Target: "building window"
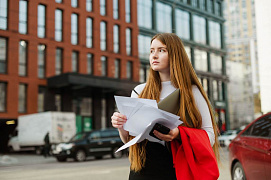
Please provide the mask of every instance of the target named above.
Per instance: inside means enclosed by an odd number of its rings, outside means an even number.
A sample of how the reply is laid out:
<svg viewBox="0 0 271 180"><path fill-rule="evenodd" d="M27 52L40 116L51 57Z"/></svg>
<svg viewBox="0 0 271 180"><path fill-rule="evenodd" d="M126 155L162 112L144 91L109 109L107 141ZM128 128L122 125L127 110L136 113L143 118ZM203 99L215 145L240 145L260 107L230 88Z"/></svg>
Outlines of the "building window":
<svg viewBox="0 0 271 180"><path fill-rule="evenodd" d="M213 0L208 0L208 12L213 13Z"/></svg>
<svg viewBox="0 0 271 180"><path fill-rule="evenodd" d="M107 43L106 42L106 24L103 20L100 24L100 46L101 50L104 50L102 51L106 50Z"/></svg>
<svg viewBox="0 0 271 180"><path fill-rule="evenodd" d="M127 79L132 80L133 78L133 62L131 61L127 61L126 68L126 73Z"/></svg>
<svg viewBox="0 0 271 180"><path fill-rule="evenodd" d="M137 8L138 12L138 16L137 14L138 20L138 26L150 29L152 29L152 0L138 0L137 2L138 10Z"/></svg>
<svg viewBox="0 0 271 180"><path fill-rule="evenodd" d="M148 58L149 60L150 51L149 47L150 47L151 38L150 36L138 35L138 49L139 57L142 59L146 59L144 60L149 61Z"/></svg>
<svg viewBox="0 0 271 180"><path fill-rule="evenodd" d="M125 0L125 19L127 23L131 22L131 1L129 0Z"/></svg>
<svg viewBox="0 0 271 180"><path fill-rule="evenodd" d="M26 76L27 74L27 42L22 40L19 43L19 76Z"/></svg>
<svg viewBox="0 0 271 180"><path fill-rule="evenodd" d="M101 75L103 76L107 76L107 58L105 56L101 56Z"/></svg>
<svg viewBox="0 0 271 180"><path fill-rule="evenodd" d="M224 95L223 90L224 90L222 81L218 81L218 99L221 101L225 100L224 99Z"/></svg>
<svg viewBox="0 0 271 180"><path fill-rule="evenodd" d="M171 6L158 2L155 4L157 5L156 18L157 30L160 32L164 32L171 33L172 31L172 10Z"/></svg>
<svg viewBox="0 0 271 180"><path fill-rule="evenodd" d="M219 16L221 16L221 3L219 2L215 2L215 14Z"/></svg>
<svg viewBox="0 0 271 180"><path fill-rule="evenodd" d="M86 0L86 11L91 12L92 10L92 0Z"/></svg>
<svg viewBox="0 0 271 180"><path fill-rule="evenodd" d="M205 19L196 15L194 15L193 18L193 27L194 41L198 42L199 43L206 44L206 23Z"/></svg>
<svg viewBox="0 0 271 180"><path fill-rule="evenodd" d="M38 7L38 27L37 34L39 38L44 38L45 36L45 29L46 31L45 25L46 9L45 5L43 5L39 4Z"/></svg>
<svg viewBox="0 0 271 180"><path fill-rule="evenodd" d="M190 17L188 12L180 10L181 9L176 9L176 19L175 17L176 21L176 34L180 37L186 39L190 39Z"/></svg>
<svg viewBox="0 0 271 180"><path fill-rule="evenodd" d="M114 25L113 30L114 36L114 40L113 38L114 44L113 45L114 51L115 53L119 53L119 26L118 25Z"/></svg>
<svg viewBox="0 0 271 180"><path fill-rule="evenodd" d="M208 80L209 79L205 78L203 79L202 80L202 85L204 90L207 95L208 95L209 91L209 87L208 89L209 85L208 84Z"/></svg>
<svg viewBox="0 0 271 180"><path fill-rule="evenodd" d="M6 110L6 94L7 90L6 87L7 89L7 84L3 82L0 82L0 112L5 112Z"/></svg>
<svg viewBox="0 0 271 180"><path fill-rule="evenodd" d="M130 28L126 28L126 51L127 55L131 55L132 54L131 49L132 49L131 44L132 44L131 39L132 41L131 29Z"/></svg>
<svg viewBox="0 0 271 180"><path fill-rule="evenodd" d="M115 71L114 76L116 78L120 78L120 59L115 59L114 63L115 67Z"/></svg>
<svg viewBox="0 0 271 180"><path fill-rule="evenodd" d="M71 43L74 45L78 44L78 15L74 13L71 15Z"/></svg>
<svg viewBox="0 0 271 180"><path fill-rule="evenodd" d="M190 61L191 63L191 48L188 46L184 46L185 50Z"/></svg>
<svg viewBox="0 0 271 180"><path fill-rule="evenodd" d="M7 28L7 11L8 13L7 4L7 0L0 0L0 29L6 30Z"/></svg>
<svg viewBox="0 0 271 180"><path fill-rule="evenodd" d="M60 42L61 40L62 42L62 12L63 14L62 10L56 9L55 12L55 40Z"/></svg>
<svg viewBox="0 0 271 180"><path fill-rule="evenodd" d="M39 45L38 46L38 77L40 78L44 78L45 76L45 52L46 46L42 44L41 44Z"/></svg>
<svg viewBox="0 0 271 180"><path fill-rule="evenodd" d="M38 112L44 112L44 100L46 88L42 86L39 86L38 89L38 103L37 101L38 107Z"/></svg>
<svg viewBox="0 0 271 180"><path fill-rule="evenodd" d="M217 81L215 80L214 79L212 85L213 83L213 100L218 100L218 92Z"/></svg>
<svg viewBox="0 0 271 180"><path fill-rule="evenodd" d="M79 63L78 62L78 52L77 51L73 51L72 54L72 72L78 72L78 67Z"/></svg>
<svg viewBox="0 0 271 180"><path fill-rule="evenodd" d="M115 19L119 19L119 4L118 0L113 0L113 18Z"/></svg>
<svg viewBox="0 0 271 180"><path fill-rule="evenodd" d="M62 0L55 0L56 3L62 3Z"/></svg>
<svg viewBox="0 0 271 180"><path fill-rule="evenodd" d="M100 14L103 16L107 15L106 14L106 0L100 0Z"/></svg>
<svg viewBox="0 0 271 180"><path fill-rule="evenodd" d="M221 27L219 23L213 21L209 21L209 38L210 46L217 48L221 48Z"/></svg>
<svg viewBox="0 0 271 180"><path fill-rule="evenodd" d="M193 7L197 7L197 0L191 0L191 4Z"/></svg>
<svg viewBox="0 0 271 180"><path fill-rule="evenodd" d="M92 36L93 38L93 33L92 28L93 24L92 23L92 18L89 18L89 16L86 20L86 47L91 48L93 45L92 40L93 42Z"/></svg>
<svg viewBox="0 0 271 180"><path fill-rule="evenodd" d="M194 55L195 69L200 71L204 71L207 72L208 70L207 56L207 52L201 50L195 49L194 51Z"/></svg>
<svg viewBox="0 0 271 180"><path fill-rule="evenodd" d="M79 7L78 6L78 1L76 0L71 0L71 6L75 8Z"/></svg>
<svg viewBox="0 0 271 180"><path fill-rule="evenodd" d="M199 7L201 10L205 10L205 5L206 7L205 3L205 0L199 0Z"/></svg>
<svg viewBox="0 0 271 180"><path fill-rule="evenodd" d="M89 74L93 74L93 55L89 53L87 55L87 73Z"/></svg>
<svg viewBox="0 0 271 180"><path fill-rule="evenodd" d="M212 53L210 54L211 68L211 72L219 74L222 74L222 57L218 55Z"/></svg>
<svg viewBox="0 0 271 180"><path fill-rule="evenodd" d="M27 18L28 20L27 13L27 5L28 1L24 0L20 0L19 3L19 33L23 34L27 34Z"/></svg>
<svg viewBox="0 0 271 180"><path fill-rule="evenodd" d="M55 74L58 75L62 73L62 62L63 56L62 58L63 54L63 50L61 48L57 48L56 50L55 61Z"/></svg>
<svg viewBox="0 0 271 180"><path fill-rule="evenodd" d="M25 84L19 84L19 92L18 107L18 112L21 113L26 113L27 107L26 109L27 105L27 85Z"/></svg>
<svg viewBox="0 0 271 180"><path fill-rule="evenodd" d="M6 74L7 72L7 55L6 57L7 51L7 42L6 38L1 38L0 36L0 74Z"/></svg>
<svg viewBox="0 0 271 180"><path fill-rule="evenodd" d="M148 63L141 63L140 68L140 73L139 71L140 75L140 81L141 83L146 82L146 81L148 77L150 66Z"/></svg>

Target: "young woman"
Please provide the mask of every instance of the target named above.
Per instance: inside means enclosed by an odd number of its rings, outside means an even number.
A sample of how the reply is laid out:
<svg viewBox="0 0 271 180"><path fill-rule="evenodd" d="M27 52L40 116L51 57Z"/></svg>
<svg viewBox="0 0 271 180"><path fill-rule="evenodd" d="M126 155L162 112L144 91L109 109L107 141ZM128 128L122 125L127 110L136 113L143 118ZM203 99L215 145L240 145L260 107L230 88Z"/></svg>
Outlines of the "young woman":
<svg viewBox="0 0 271 180"><path fill-rule="evenodd" d="M190 128L201 129L207 132L210 144L213 148L216 155L218 158L218 149L216 124L214 120L213 111L207 96L202 87L199 81L187 55L181 40L178 36L172 33L162 33L154 36L151 41L149 61L151 66L149 76L146 83L138 85L131 94L131 97L154 99L158 102L162 100L179 87L180 91L180 109L178 114L183 122L183 125ZM129 179L132 180L147 180L151 179L162 180L172 180L176 179L175 170L173 164L172 156L170 148L168 146L144 140L143 142L131 146L129 152L129 158L131 165ZM111 118L113 127L118 128L122 140L125 144L132 138L127 131L123 130L123 126L127 120L125 116L117 112L115 112ZM170 130L169 134L164 134L154 131L154 135L168 143L174 140L181 141L180 132L179 128Z"/></svg>

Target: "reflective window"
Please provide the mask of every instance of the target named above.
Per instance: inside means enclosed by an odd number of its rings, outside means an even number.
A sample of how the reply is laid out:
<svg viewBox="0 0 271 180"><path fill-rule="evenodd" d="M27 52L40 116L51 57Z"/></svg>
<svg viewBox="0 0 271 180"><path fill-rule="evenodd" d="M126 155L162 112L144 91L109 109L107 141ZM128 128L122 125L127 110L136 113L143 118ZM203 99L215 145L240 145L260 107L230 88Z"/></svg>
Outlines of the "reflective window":
<svg viewBox="0 0 271 180"><path fill-rule="evenodd" d="M19 3L19 33L23 34L27 34L27 18L28 20L27 13L28 13L27 10L28 12L27 7L27 3L29 3L25 0L20 0Z"/></svg>
<svg viewBox="0 0 271 180"><path fill-rule="evenodd" d="M101 76L107 76L107 58L105 56L101 56Z"/></svg>
<svg viewBox="0 0 271 180"><path fill-rule="evenodd" d="M271 120L270 115L269 117L265 117L255 122L252 126L253 126L252 129L251 135L254 136L264 137L268 137L271 130Z"/></svg>
<svg viewBox="0 0 271 180"><path fill-rule="evenodd" d="M219 74L222 74L222 57L218 55L211 53L210 56L211 68L211 72Z"/></svg>
<svg viewBox="0 0 271 180"><path fill-rule="evenodd" d="M40 44L39 46L38 44L38 77L40 78L44 78L45 76L45 54L46 46L44 44Z"/></svg>
<svg viewBox="0 0 271 180"><path fill-rule="evenodd" d="M191 63L191 48L188 46L184 46L186 52Z"/></svg>
<svg viewBox="0 0 271 180"><path fill-rule="evenodd" d="M209 41L211 46L217 48L221 48L221 27L219 23L213 21L209 21Z"/></svg>
<svg viewBox="0 0 271 180"><path fill-rule="evenodd" d="M0 36L0 74L4 74L7 73L7 40L5 38L1 38Z"/></svg>
<svg viewBox="0 0 271 180"><path fill-rule="evenodd" d="M193 15L193 27L194 41L198 42L199 43L206 44L206 23L205 19L199 16L195 15Z"/></svg>
<svg viewBox="0 0 271 180"><path fill-rule="evenodd" d="M62 3L62 0L55 0L56 3Z"/></svg>
<svg viewBox="0 0 271 180"><path fill-rule="evenodd" d="M172 10L171 6L167 5L163 3L157 2L156 5L156 22L157 26L156 26L158 31L161 32L166 32L171 33L172 31Z"/></svg>
<svg viewBox="0 0 271 180"><path fill-rule="evenodd" d="M133 62L131 61L127 61L126 66L126 75L127 79L132 80L133 78Z"/></svg>
<svg viewBox="0 0 271 180"><path fill-rule="evenodd" d="M93 74L93 55L91 53L87 53L87 73L89 74Z"/></svg>
<svg viewBox="0 0 271 180"><path fill-rule="evenodd" d="M78 1L76 0L71 0L71 6L75 8L78 7Z"/></svg>
<svg viewBox="0 0 271 180"><path fill-rule="evenodd" d="M213 100L218 100L218 85L216 80L213 80L213 84L212 82L213 86Z"/></svg>
<svg viewBox="0 0 271 180"><path fill-rule="evenodd" d="M210 93L208 91L208 79L206 78L205 77L202 81L202 85L205 92L206 94Z"/></svg>
<svg viewBox="0 0 271 180"><path fill-rule="evenodd" d="M142 83L147 81L147 77L148 77L150 67L149 63L141 63L140 66L140 73L139 71L140 75L140 82Z"/></svg>
<svg viewBox="0 0 271 180"><path fill-rule="evenodd" d="M7 0L0 0L0 29L6 30L7 28Z"/></svg>
<svg viewBox="0 0 271 180"><path fill-rule="evenodd" d="M219 2L215 2L215 14L219 16L221 16L221 3Z"/></svg>
<svg viewBox="0 0 271 180"><path fill-rule="evenodd" d="M86 0L86 11L91 12L92 10L92 0Z"/></svg>
<svg viewBox="0 0 271 180"><path fill-rule="evenodd" d="M113 18L115 19L119 19L119 1L117 0L113 0Z"/></svg>
<svg viewBox="0 0 271 180"><path fill-rule="evenodd" d="M115 67L115 71L114 76L116 78L120 78L120 59L115 59L114 63Z"/></svg>
<svg viewBox="0 0 271 180"><path fill-rule="evenodd" d="M71 43L74 45L78 44L78 15L74 13L71 15Z"/></svg>
<svg viewBox="0 0 271 180"><path fill-rule="evenodd" d="M138 26L150 29L152 29L152 0L138 0L137 3L138 9L137 7L138 13L137 12L138 21Z"/></svg>
<svg viewBox="0 0 271 180"><path fill-rule="evenodd" d="M175 17L176 21L176 34L180 37L186 39L190 39L190 17L188 12L180 10L181 9L176 9L176 19Z"/></svg>
<svg viewBox="0 0 271 180"><path fill-rule="evenodd" d="M197 7L197 0L189 0L191 1L191 5L194 7Z"/></svg>
<svg viewBox="0 0 271 180"><path fill-rule="evenodd" d="M224 90L222 81L218 81L218 98L220 101L224 100L224 95L223 90Z"/></svg>
<svg viewBox="0 0 271 180"><path fill-rule="evenodd" d="M91 48L93 45L93 37L92 39L93 35L92 26L93 26L92 22L92 18L89 18L89 16L86 20L86 47Z"/></svg>
<svg viewBox="0 0 271 180"><path fill-rule="evenodd" d="M199 0L199 7L201 10L205 10L205 5L206 7L205 3L205 0Z"/></svg>
<svg viewBox="0 0 271 180"><path fill-rule="evenodd" d="M125 16L126 14L125 19L127 23L131 22L131 7L130 0L125 0Z"/></svg>
<svg viewBox="0 0 271 180"><path fill-rule="evenodd" d="M149 61L150 47L151 38L150 36L138 35L138 48L139 56L141 59L145 59L145 60Z"/></svg>
<svg viewBox="0 0 271 180"><path fill-rule="evenodd" d="M46 9L45 5L43 5L39 4L38 7L38 28L37 33L38 37L43 38L45 37L45 25Z"/></svg>
<svg viewBox="0 0 271 180"><path fill-rule="evenodd" d="M38 88L38 103L37 101L38 107L38 112L44 112L44 101L45 95L46 87L40 86Z"/></svg>
<svg viewBox="0 0 271 180"><path fill-rule="evenodd" d="M207 0L208 2L208 12L211 12L212 14L213 10L213 0Z"/></svg>
<svg viewBox="0 0 271 180"><path fill-rule="evenodd" d="M62 10L56 9L55 12L55 40L58 41L62 41Z"/></svg>
<svg viewBox="0 0 271 180"><path fill-rule="evenodd" d="M100 46L101 50L104 50L102 51L106 50L107 43L106 42L106 24L103 20L100 24Z"/></svg>
<svg viewBox="0 0 271 180"><path fill-rule="evenodd" d="M100 0L100 14L103 16L107 15L106 14L106 0Z"/></svg>
<svg viewBox="0 0 271 180"><path fill-rule="evenodd" d="M63 55L62 51L64 51L60 48L58 48L56 49L55 62L55 74L58 75L62 73L62 60L63 58L62 55L63 57L62 53Z"/></svg>
<svg viewBox="0 0 271 180"><path fill-rule="evenodd" d="M78 72L78 67L79 63L78 62L78 52L77 51L73 51L72 54L72 72Z"/></svg>
<svg viewBox="0 0 271 180"><path fill-rule="evenodd" d="M131 55L132 54L131 49L132 49L131 44L132 37L131 36L131 29L130 28L126 28L126 51L127 55Z"/></svg>
<svg viewBox="0 0 271 180"><path fill-rule="evenodd" d="M207 52L201 50L195 49L194 52L194 57L195 69L198 70L207 72L208 70L207 56Z"/></svg>
<svg viewBox="0 0 271 180"><path fill-rule="evenodd" d="M19 76L26 76L27 74L27 42L22 40L22 41L19 42Z"/></svg>
<svg viewBox="0 0 271 180"><path fill-rule="evenodd" d="M25 113L27 108L26 109L27 105L27 85L25 84L19 84L19 89L18 104L18 112L21 113Z"/></svg>
<svg viewBox="0 0 271 180"><path fill-rule="evenodd" d="M3 82L0 82L0 112L5 112L6 110L6 102L7 88L7 84Z"/></svg>
<svg viewBox="0 0 271 180"><path fill-rule="evenodd" d="M113 41L114 41L113 45L114 51L115 53L119 53L119 26L118 25L114 25L113 30L113 36L114 34L113 39L114 37Z"/></svg>

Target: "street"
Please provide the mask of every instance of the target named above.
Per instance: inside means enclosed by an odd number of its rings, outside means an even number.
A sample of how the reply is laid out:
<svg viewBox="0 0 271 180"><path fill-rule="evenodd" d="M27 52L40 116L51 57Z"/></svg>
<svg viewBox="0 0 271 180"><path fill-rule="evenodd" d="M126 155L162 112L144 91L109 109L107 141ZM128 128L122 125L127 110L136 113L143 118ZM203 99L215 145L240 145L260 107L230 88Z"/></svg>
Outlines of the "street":
<svg viewBox="0 0 271 180"><path fill-rule="evenodd" d="M0 179L3 180L60 180L58 179L72 180L127 180L129 172L129 161L127 157L124 157L120 159L112 159L108 156L105 156L102 160L97 160L93 158L89 158L87 161L79 163L72 160L62 163L57 162L54 157L45 158L42 156L31 154L20 154L16 153L18 154L0 155ZM229 168L228 163L228 151L224 147L221 151L221 165L219 166L220 170L220 176L219 180L230 180Z"/></svg>

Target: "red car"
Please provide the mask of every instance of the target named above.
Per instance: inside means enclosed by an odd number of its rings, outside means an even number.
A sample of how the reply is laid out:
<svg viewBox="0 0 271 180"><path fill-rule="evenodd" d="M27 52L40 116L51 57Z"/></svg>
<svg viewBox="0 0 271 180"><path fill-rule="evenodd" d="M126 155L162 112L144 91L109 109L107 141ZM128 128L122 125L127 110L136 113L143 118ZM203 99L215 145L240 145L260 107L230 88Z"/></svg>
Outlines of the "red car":
<svg viewBox="0 0 271 180"><path fill-rule="evenodd" d="M244 130L239 133L229 146L230 168L232 180L271 180L271 112L260 117L248 125Z"/></svg>

